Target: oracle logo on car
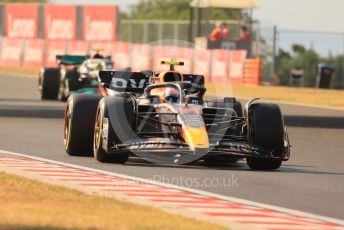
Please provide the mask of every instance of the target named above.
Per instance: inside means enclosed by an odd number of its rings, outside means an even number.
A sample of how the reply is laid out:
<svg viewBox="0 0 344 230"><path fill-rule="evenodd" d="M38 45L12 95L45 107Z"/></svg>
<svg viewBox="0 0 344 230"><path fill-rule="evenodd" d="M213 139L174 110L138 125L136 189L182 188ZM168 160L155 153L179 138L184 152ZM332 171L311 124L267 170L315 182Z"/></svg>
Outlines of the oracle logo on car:
<svg viewBox="0 0 344 230"><path fill-rule="evenodd" d="M91 41L111 41L113 38L113 24L111 21L107 20L91 20L91 18L90 17L86 17L86 22L85 26L87 30L86 36L86 40Z"/></svg>
<svg viewBox="0 0 344 230"><path fill-rule="evenodd" d="M35 21L34 19L24 18L16 18L11 14L9 14L8 17L8 22L7 26L8 32L8 36L12 38L34 38L35 36Z"/></svg>
<svg viewBox="0 0 344 230"><path fill-rule="evenodd" d="M52 19L49 15L47 18L47 38L50 39L73 39L74 37L74 30L73 21L68 19Z"/></svg>

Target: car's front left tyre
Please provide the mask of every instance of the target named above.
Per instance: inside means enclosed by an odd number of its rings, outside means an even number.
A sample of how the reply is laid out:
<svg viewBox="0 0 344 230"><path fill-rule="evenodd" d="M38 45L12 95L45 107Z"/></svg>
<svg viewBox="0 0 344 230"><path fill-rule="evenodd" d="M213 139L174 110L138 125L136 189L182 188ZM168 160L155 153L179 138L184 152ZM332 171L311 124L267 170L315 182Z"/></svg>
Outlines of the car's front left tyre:
<svg viewBox="0 0 344 230"><path fill-rule="evenodd" d="M282 164L282 159L284 152L284 121L282 113L278 105L272 104L262 103L258 103L252 105L249 110L249 131L248 131L250 138L251 144L258 146L273 154L267 158L247 158L247 163L250 169L257 170L264 170L269 171L278 169Z"/></svg>

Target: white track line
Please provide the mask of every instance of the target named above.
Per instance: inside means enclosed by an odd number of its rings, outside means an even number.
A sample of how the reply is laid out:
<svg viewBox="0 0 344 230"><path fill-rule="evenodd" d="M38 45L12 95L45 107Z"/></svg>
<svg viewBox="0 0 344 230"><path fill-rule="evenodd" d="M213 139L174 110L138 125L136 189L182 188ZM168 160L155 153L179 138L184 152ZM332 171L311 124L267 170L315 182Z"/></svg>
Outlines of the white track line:
<svg viewBox="0 0 344 230"><path fill-rule="evenodd" d="M112 172L105 171L87 167L66 163L28 155L20 153L13 152L0 149L0 153L8 154L16 156L28 158L49 163L71 167L76 169L80 169L112 176L119 177L129 180L160 186L173 189L176 189L180 191L184 191L204 196L216 198L222 200L241 203L246 205L269 209L282 213L304 217L330 222L340 225L344 226L344 220L335 219L335 218L326 217L301 211L270 205L238 198L227 196L217 194L199 190L177 186L175 185L167 184L147 179L140 178Z"/></svg>

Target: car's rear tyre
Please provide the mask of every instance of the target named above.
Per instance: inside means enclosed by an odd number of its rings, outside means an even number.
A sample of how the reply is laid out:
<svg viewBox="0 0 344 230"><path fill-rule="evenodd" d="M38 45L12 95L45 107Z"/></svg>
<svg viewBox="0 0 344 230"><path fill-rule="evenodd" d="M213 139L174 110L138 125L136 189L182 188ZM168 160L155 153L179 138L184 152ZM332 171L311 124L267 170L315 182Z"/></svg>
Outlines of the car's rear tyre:
<svg viewBox="0 0 344 230"><path fill-rule="evenodd" d="M81 87L81 85L79 81L79 73L75 70L67 70L64 76L60 85L59 92L59 99L62 101L67 101L68 97L72 94L70 93L77 90Z"/></svg>
<svg viewBox="0 0 344 230"><path fill-rule="evenodd" d="M251 143L273 153L273 157L282 157L284 149L284 125L283 116L280 109L278 105L272 104L258 103L251 106L249 110L249 124L250 122L249 132ZM247 163L250 168L254 170L274 170L279 168L282 164L282 160L278 159L264 158L247 158Z"/></svg>
<svg viewBox="0 0 344 230"><path fill-rule="evenodd" d="M98 95L76 94L69 97L66 108L65 115L64 138L64 144L65 150L69 155L74 156L93 156L93 144L94 126L97 109L98 104L102 96Z"/></svg>
<svg viewBox="0 0 344 230"><path fill-rule="evenodd" d="M60 69L58 68L45 68L40 71L39 76L39 83L38 81L40 95L42 100L56 100L58 97L60 82Z"/></svg>

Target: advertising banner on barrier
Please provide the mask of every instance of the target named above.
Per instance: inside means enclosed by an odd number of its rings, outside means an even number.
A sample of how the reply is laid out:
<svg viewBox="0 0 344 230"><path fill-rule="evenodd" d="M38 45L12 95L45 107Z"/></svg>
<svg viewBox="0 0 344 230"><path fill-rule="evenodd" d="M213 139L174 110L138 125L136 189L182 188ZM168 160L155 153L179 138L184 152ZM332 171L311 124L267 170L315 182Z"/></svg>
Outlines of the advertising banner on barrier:
<svg viewBox="0 0 344 230"><path fill-rule="evenodd" d="M72 5L57 5L45 4L44 7L44 35L45 39L52 40L72 40L76 39L76 6Z"/></svg>
<svg viewBox="0 0 344 230"><path fill-rule="evenodd" d="M71 41L69 42L68 43L67 50L67 54L74 55L87 55L89 52L89 43L84 41Z"/></svg>
<svg viewBox="0 0 344 230"><path fill-rule="evenodd" d="M151 47L150 45L144 44L135 44L132 49L132 62L131 66L134 71L139 71L148 70L152 69Z"/></svg>
<svg viewBox="0 0 344 230"><path fill-rule="evenodd" d="M12 38L37 38L38 24L38 4L21 4L6 4L5 7L5 36Z"/></svg>
<svg viewBox="0 0 344 230"><path fill-rule="evenodd" d="M46 53L45 62L45 66L52 67L56 66L56 55L62 55L66 53L66 42L64 41L47 41L46 44Z"/></svg>
<svg viewBox="0 0 344 230"><path fill-rule="evenodd" d="M192 72L192 68L193 62L192 64L193 56L193 49L189 48L181 47L176 47L175 50L175 54L173 58L176 60L183 62L185 63L183 64L185 65L176 67L176 70L182 73L189 74Z"/></svg>
<svg viewBox="0 0 344 230"><path fill-rule="evenodd" d="M209 82L210 66L211 56L211 52L210 50L202 49L195 49L194 54L193 73L193 74L197 74L204 75L206 82Z"/></svg>
<svg viewBox="0 0 344 230"><path fill-rule="evenodd" d="M44 41L39 39L35 39L33 40L26 40L25 42L23 60L23 65L27 67L41 67L43 64L44 45Z"/></svg>
<svg viewBox="0 0 344 230"><path fill-rule="evenodd" d="M117 14L116 6L95 6L85 5L83 8L83 36L85 40L90 41L116 41Z"/></svg>
<svg viewBox="0 0 344 230"><path fill-rule="evenodd" d="M19 66L21 65L21 61L23 48L23 40L19 39L3 38L2 43L2 45L0 55L0 65L5 66Z"/></svg>
<svg viewBox="0 0 344 230"><path fill-rule="evenodd" d="M89 44L90 48L89 52L91 56L95 55L98 52L103 55L106 56L110 56L112 55L113 43L109 42L90 42Z"/></svg>
<svg viewBox="0 0 344 230"><path fill-rule="evenodd" d="M236 85L240 85L244 83L244 65L246 58L246 53L248 53L244 50L233 50L229 51L229 77L231 84Z"/></svg>
<svg viewBox="0 0 344 230"><path fill-rule="evenodd" d="M114 62L114 68L117 69L122 69L127 68L131 66L131 45L130 43L122 42L115 42L114 45L112 57Z"/></svg>
<svg viewBox="0 0 344 230"><path fill-rule="evenodd" d="M212 50L211 53L212 54L211 61L211 65L210 69L211 69L210 79L211 83L222 84L226 84L229 82L228 79L228 61L229 57L228 54L228 50Z"/></svg>
<svg viewBox="0 0 344 230"><path fill-rule="evenodd" d="M155 71L159 73L160 72L168 70L168 67L166 66L161 65L161 61L164 61L173 59L175 56L175 47L171 46L154 46L153 49L153 67Z"/></svg>

